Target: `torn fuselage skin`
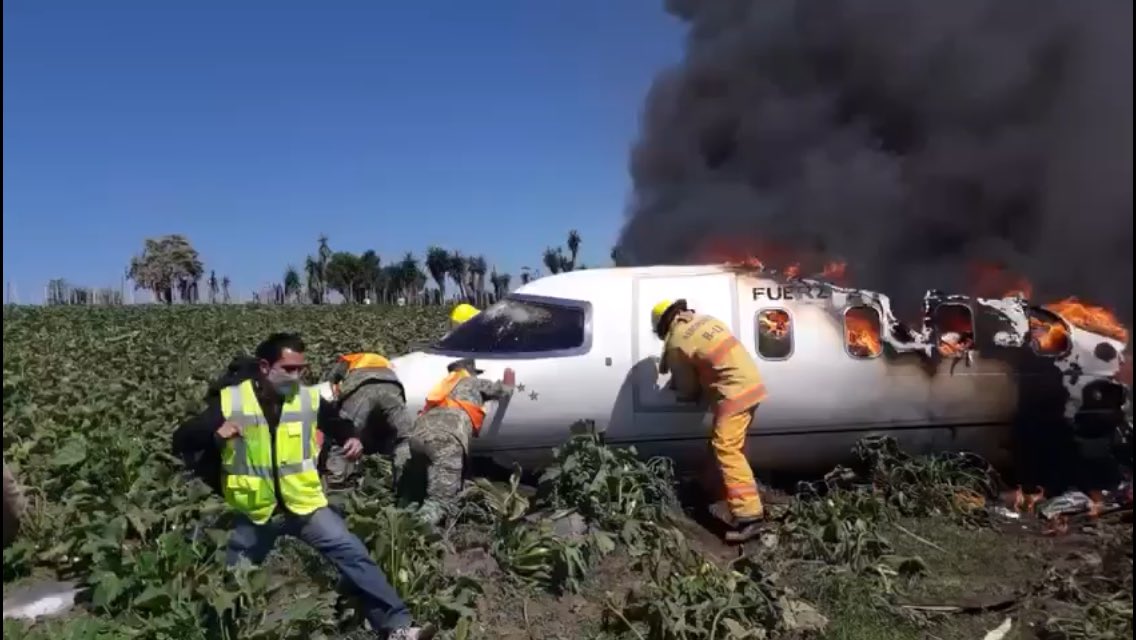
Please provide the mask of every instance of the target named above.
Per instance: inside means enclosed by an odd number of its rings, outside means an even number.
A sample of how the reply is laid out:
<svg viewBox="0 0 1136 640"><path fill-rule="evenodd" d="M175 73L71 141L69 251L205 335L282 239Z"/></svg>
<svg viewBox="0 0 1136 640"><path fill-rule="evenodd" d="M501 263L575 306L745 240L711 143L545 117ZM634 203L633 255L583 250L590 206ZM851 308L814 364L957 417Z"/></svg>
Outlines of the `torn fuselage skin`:
<svg viewBox="0 0 1136 640"><path fill-rule="evenodd" d="M1061 456L1071 443L1089 459L1119 458L1124 466L1131 466L1131 390L1120 378L1128 344L1081 328L1050 310L1030 305L1027 299L1017 296L995 299L966 296L930 290L924 295L921 325L914 328L897 319L888 296L874 291L843 287L815 279L778 278L789 289L807 290L809 298L826 305L835 321L843 326L845 312L852 307L867 306L878 312L881 356L898 364L916 356L926 376L955 375L957 366L974 367L976 357L986 363L976 374L992 372L993 361L1004 363L1018 381L1015 434L1018 466L1035 467L1035 473L1022 469L1024 476L1040 476L1055 468L1051 456L1037 451L1045 434L1065 443L1047 447ZM1036 328L1056 325L1065 337L1060 348L1041 348ZM1073 464L1067 460L1056 466Z"/></svg>

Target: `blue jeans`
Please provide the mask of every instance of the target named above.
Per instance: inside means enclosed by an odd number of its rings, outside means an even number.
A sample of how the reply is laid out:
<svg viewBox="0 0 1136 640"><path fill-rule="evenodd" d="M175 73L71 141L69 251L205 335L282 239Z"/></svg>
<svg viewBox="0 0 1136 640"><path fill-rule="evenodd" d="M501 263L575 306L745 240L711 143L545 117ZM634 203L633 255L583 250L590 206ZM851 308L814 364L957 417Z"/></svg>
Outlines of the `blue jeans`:
<svg viewBox="0 0 1136 640"><path fill-rule="evenodd" d="M343 577L355 586L362 598L365 615L374 629L387 631L410 626L412 617L406 606L380 569L374 562L360 540L348 530L343 519L329 508L323 507L305 516L286 513L282 522L275 519L259 526L242 514L238 514L228 542L226 562L230 566L236 565L243 556L254 564L260 564L272 549L276 539L281 534L294 536L304 541L333 563Z"/></svg>

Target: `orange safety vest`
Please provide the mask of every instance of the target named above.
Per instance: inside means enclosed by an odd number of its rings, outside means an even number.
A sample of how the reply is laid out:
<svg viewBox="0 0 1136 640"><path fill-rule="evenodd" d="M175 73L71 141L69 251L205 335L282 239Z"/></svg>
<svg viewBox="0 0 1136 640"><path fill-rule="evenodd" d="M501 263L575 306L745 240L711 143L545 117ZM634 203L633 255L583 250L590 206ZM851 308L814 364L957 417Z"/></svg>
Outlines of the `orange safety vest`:
<svg viewBox="0 0 1136 640"><path fill-rule="evenodd" d="M450 394L459 381L471 375L467 370L460 370L451 373L430 391L427 396L425 406L419 413L419 416L436 407L458 408L464 411L471 419L474 437L478 436L486 414L485 410L481 405L453 398Z"/></svg>

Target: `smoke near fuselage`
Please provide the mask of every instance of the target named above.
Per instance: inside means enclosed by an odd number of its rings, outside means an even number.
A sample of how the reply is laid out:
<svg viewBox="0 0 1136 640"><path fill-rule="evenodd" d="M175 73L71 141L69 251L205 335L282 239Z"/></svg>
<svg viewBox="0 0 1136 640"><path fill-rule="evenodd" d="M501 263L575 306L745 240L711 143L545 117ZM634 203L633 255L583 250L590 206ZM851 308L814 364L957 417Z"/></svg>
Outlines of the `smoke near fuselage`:
<svg viewBox="0 0 1136 640"><path fill-rule="evenodd" d="M705 246L724 241L770 247L846 260L852 284L887 292L909 309L927 287L967 292L975 262L998 263L1032 281L1036 300L1075 295L1114 308L1124 321L1132 320L1132 2L1125 0L799 0L672 0L666 8L690 24L685 61L659 75L650 91L630 163L634 192L616 250L619 264L689 263L705 260Z"/></svg>

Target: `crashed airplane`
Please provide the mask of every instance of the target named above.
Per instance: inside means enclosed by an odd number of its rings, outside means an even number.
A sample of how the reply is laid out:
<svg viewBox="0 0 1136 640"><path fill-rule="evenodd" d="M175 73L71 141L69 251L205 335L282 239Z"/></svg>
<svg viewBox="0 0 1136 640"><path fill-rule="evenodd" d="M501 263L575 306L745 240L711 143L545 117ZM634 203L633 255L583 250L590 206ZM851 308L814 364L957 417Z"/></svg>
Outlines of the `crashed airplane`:
<svg viewBox="0 0 1136 640"><path fill-rule="evenodd" d="M656 368L662 344L649 328L650 308L659 300L685 298L692 309L722 318L756 358L770 393L750 431L747 453L754 467L762 471L815 472L845 461L855 441L871 434L889 435L914 453L963 450L976 452L996 464L1011 464L1013 425L1056 423L1062 429L1098 431L1100 423L1125 419L1130 389L1120 380L1128 338L1123 329L1095 326L1067 310L1033 306L1023 298L986 299L927 292L921 326L909 327L895 318L887 295L735 265L709 265L592 269L554 275L526 284L431 346L392 360L412 406L422 406L426 393L455 358L475 357L487 378L500 379L508 367L516 372L517 393L492 408L472 453L500 464L538 468L549 461L552 448L564 442L570 422L592 419L610 444L634 444L642 454L672 456L680 468L707 460L710 421L704 410L677 400Z"/></svg>

